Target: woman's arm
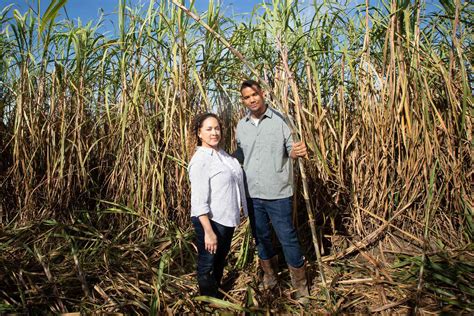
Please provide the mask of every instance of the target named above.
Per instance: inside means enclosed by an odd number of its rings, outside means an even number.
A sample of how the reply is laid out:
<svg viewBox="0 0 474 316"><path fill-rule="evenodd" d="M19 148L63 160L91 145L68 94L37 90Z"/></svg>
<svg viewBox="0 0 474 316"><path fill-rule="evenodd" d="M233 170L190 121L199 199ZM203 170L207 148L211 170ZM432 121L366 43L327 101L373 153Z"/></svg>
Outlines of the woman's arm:
<svg viewBox="0 0 474 316"><path fill-rule="evenodd" d="M210 193L210 181L208 171L209 167L205 161L191 161L189 168L189 177L191 184L191 203L192 215L197 217L203 227L205 234L204 239L205 245L205 249L213 255L217 249L217 237L212 228L208 214L210 211L209 199Z"/></svg>
<svg viewBox="0 0 474 316"><path fill-rule="evenodd" d="M209 218L207 214L205 214L198 217L203 228L205 233L205 239L204 237L205 244L205 248L209 253L214 254L216 253L217 249L217 237L214 232L211 225Z"/></svg>

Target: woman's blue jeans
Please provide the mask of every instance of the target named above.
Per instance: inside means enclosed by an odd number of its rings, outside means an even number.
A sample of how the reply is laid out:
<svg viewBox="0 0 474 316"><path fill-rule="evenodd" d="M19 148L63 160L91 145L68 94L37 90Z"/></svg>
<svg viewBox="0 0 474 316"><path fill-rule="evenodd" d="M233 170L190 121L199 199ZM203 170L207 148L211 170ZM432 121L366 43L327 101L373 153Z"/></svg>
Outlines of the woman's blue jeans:
<svg viewBox="0 0 474 316"><path fill-rule="evenodd" d="M196 239L198 251L197 276L200 293L202 295L217 297L218 295L218 290L223 274L224 268L226 264L226 258L229 252L235 227L227 227L215 222L211 220L211 225L213 230L217 237L218 244L216 253L214 254L209 253L205 248L205 240L204 242L205 233L203 227L198 218L193 216L191 218L196 234Z"/></svg>
<svg viewBox="0 0 474 316"><path fill-rule="evenodd" d="M296 231L292 221L292 197L270 200L254 198L247 199L248 203L249 217L253 234L256 242L259 258L265 260L271 259L276 253L273 248L271 226L273 227L282 247L287 264L293 267L298 268L304 264L304 259L301 250Z"/></svg>

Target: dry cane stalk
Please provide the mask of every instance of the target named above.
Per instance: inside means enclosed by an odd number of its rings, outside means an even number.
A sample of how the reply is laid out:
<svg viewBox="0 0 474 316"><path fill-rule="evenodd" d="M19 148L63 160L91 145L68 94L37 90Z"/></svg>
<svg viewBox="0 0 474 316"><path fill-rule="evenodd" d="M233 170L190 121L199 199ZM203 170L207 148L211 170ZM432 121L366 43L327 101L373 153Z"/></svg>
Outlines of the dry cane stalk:
<svg viewBox="0 0 474 316"><path fill-rule="evenodd" d="M183 5L177 2L177 0L171 0L173 4L174 4L182 10L189 16L204 27L208 31L220 41L237 57L242 61L245 65L262 84L275 101L280 109L279 110L283 109L279 101L273 93L270 86L258 73L246 58L238 51L224 38L207 24L197 15L192 12ZM316 253L320 272L324 288L329 302L329 292L326 284L326 280L322 264L321 254L320 250L315 226L313 213L309 197L307 180L304 166L301 159L298 157L299 168L302 180L304 197L307 209L312 236L312 238ZM285 114L285 118L293 136L296 136L295 127L292 121ZM301 129L301 119L298 105L296 108L297 117L300 129ZM297 90L292 89L296 96L297 94ZM295 85L294 81L292 85ZM300 134L302 136L301 131Z"/></svg>
<svg viewBox="0 0 474 316"><path fill-rule="evenodd" d="M321 253L319 245L320 245L317 235L314 216L312 206L309 197L308 187L306 174L302 159L298 157L298 163L303 185L303 190L304 198L309 220L313 243L316 253L317 260L321 276L323 286L329 299L329 294L322 262ZM277 42L282 58L284 68L287 75L293 93L295 105L295 109L298 127L299 135L303 138L301 119L301 102L300 102L298 90L293 74L290 69L288 63L287 50L282 46L281 42L277 37Z"/></svg>

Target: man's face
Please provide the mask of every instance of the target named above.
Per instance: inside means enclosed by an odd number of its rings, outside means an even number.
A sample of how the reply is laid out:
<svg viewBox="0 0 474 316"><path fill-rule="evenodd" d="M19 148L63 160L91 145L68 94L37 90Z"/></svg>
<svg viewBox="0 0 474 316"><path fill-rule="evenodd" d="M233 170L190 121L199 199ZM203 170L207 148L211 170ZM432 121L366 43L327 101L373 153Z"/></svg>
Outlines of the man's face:
<svg viewBox="0 0 474 316"><path fill-rule="evenodd" d="M265 112L266 108L264 94L262 90L255 86L250 87L246 87L241 90L241 95L243 104L249 109L254 117L259 117Z"/></svg>

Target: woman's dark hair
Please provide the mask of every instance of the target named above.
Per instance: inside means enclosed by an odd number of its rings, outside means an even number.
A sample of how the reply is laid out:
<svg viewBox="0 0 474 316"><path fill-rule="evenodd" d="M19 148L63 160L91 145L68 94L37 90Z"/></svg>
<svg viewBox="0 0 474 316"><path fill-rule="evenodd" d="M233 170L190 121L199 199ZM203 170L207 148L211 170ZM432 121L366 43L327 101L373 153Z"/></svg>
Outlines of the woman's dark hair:
<svg viewBox="0 0 474 316"><path fill-rule="evenodd" d="M221 139L220 144L222 141L223 129L221 121L217 115L213 113L207 112L206 113L198 114L194 119L192 125L192 134L194 138L195 138L197 142L197 146L201 146L202 142L199 138L199 130L202 126L204 121L209 118L211 117L215 118L218 122L221 133Z"/></svg>

